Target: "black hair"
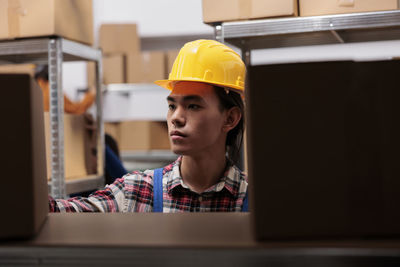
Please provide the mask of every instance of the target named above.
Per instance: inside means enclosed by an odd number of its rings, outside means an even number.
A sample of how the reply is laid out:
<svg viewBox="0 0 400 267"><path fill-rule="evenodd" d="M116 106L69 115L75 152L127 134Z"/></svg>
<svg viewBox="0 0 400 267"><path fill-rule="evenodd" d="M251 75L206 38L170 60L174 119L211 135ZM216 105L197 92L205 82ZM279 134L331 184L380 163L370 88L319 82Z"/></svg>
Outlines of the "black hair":
<svg viewBox="0 0 400 267"><path fill-rule="evenodd" d="M240 152L243 140L244 126L244 104L241 95L238 93L218 86L214 86L215 90L220 102L220 107L221 111L229 109L233 107L238 107L242 115L240 120L236 127L229 131L227 135L226 143L227 155L229 160L228 165L237 165L239 161L240 157Z"/></svg>
<svg viewBox="0 0 400 267"><path fill-rule="evenodd" d="M45 81L48 81L49 79L48 69L48 65L38 65L35 69L35 74L34 76L35 80L41 79Z"/></svg>

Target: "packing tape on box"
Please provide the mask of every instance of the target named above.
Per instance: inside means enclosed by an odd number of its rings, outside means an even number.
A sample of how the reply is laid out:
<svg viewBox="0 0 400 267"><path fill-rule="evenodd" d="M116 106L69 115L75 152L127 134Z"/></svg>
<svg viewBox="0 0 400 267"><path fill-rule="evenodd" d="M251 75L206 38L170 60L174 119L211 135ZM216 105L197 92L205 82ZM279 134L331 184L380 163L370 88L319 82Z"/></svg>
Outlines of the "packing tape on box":
<svg viewBox="0 0 400 267"><path fill-rule="evenodd" d="M239 7L239 15L240 19L249 19L251 14L252 1L250 0L240 0L238 1Z"/></svg>
<svg viewBox="0 0 400 267"><path fill-rule="evenodd" d="M9 37L14 38L20 36L20 15L26 15L26 11L21 5L20 0L8 0L8 29Z"/></svg>
<svg viewBox="0 0 400 267"><path fill-rule="evenodd" d="M356 0L338 0L338 6L345 7L354 7L355 1Z"/></svg>

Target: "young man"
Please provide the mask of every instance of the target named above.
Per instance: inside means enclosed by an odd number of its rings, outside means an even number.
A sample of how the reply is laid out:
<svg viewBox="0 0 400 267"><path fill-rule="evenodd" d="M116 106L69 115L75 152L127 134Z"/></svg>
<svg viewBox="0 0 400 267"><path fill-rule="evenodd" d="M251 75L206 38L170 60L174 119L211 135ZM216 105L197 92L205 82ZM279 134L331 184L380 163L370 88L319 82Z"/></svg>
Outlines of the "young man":
<svg viewBox="0 0 400 267"><path fill-rule="evenodd" d="M96 192L87 198L74 198L67 200L55 200L50 198L50 211L83 212L160 212L239 211L246 210L247 202L247 177L234 165L238 158L244 127L244 109L241 95L244 89L245 67L239 56L230 48L218 42L210 40L198 40L186 44L178 54L168 80L159 81L155 83L172 91L167 99L169 106L167 118L172 151L180 156L175 162L161 169L136 172L126 175L104 189Z"/></svg>

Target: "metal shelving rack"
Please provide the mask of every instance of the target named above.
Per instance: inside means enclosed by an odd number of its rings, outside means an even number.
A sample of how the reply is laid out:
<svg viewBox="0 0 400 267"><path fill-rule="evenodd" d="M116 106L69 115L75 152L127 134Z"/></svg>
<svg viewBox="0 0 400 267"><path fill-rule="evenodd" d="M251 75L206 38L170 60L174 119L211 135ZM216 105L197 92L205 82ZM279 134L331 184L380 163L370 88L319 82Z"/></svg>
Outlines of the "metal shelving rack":
<svg viewBox="0 0 400 267"><path fill-rule="evenodd" d="M319 16L282 18L232 22L225 22L214 26L216 39L233 45L241 49L243 59L246 65L251 65L250 58L251 50L284 47L344 43L376 41L385 40L400 40L400 10L372 12Z"/></svg>
<svg viewBox="0 0 400 267"><path fill-rule="evenodd" d="M400 10L389 11L369 12L331 15L302 17L274 18L247 21L225 22L213 24L216 41L217 40L224 43L228 43L240 49L243 61L247 67L252 65L251 60L251 50L314 45L348 43L390 40L400 40ZM244 167L242 151L242 160L240 167Z"/></svg>
<svg viewBox="0 0 400 267"><path fill-rule="evenodd" d="M25 63L48 64L49 68L50 98L51 159L52 157L50 192L53 197L58 198L65 198L67 194L94 189L104 184L103 169L104 164L103 141L104 133L102 119L102 105L101 92L102 70L101 51L85 45L58 37L50 37L46 38L37 38L6 41L0 42L0 64L16 64ZM92 61L96 62L96 101L97 141L97 147L98 155L97 160L98 166L97 175L87 177L73 181L65 181L64 166L64 121L63 117L64 109L64 103L62 85L62 63L65 61Z"/></svg>

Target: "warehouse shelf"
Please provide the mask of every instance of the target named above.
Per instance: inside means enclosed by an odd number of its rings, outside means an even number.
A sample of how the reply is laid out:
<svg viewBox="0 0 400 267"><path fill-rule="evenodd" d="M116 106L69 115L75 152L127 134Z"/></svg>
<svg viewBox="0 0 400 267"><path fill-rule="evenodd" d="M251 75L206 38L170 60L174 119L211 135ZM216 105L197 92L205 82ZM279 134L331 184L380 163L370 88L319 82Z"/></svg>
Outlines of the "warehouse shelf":
<svg viewBox="0 0 400 267"><path fill-rule="evenodd" d="M400 242L395 237L388 239L369 238L359 239L352 238L342 239L289 239L258 242L253 239L251 228L252 221L251 214L234 212L199 213L176 213L172 214L152 213L141 214L111 213L78 213L74 214L58 213L50 214L38 235L28 240L4 241L0 246L0 266L57 266L61 265L78 266L122 266L132 262L137 266L218 266L307 266L311 267L330 266L380 266L399 266Z"/></svg>
<svg viewBox="0 0 400 267"><path fill-rule="evenodd" d="M128 95L135 92L142 91L166 91L163 88L153 83L138 83L130 84L126 83L122 83L120 84L110 84L105 86L105 93L109 92L116 93L120 93L124 95Z"/></svg>
<svg viewBox="0 0 400 267"><path fill-rule="evenodd" d="M71 180L66 180L66 193L67 195L71 194L100 189L104 186L104 178L101 174L101 176L97 175L88 175L90 176L75 179Z"/></svg>
<svg viewBox="0 0 400 267"><path fill-rule="evenodd" d="M251 54L252 50L316 45L346 43L366 42L388 40L400 40L400 10L370 12L330 15L302 17L272 18L255 20L215 23L210 25L214 27L215 39L221 42L230 44L240 49L242 58L247 67L252 65L251 58ZM244 153L242 149L239 167L244 168Z"/></svg>
<svg viewBox="0 0 400 267"><path fill-rule="evenodd" d="M264 19L247 21L229 22L224 22L218 25L214 25L216 38L218 40L229 43L245 51L256 49L299 46L359 42L389 40L395 40L400 39L400 10L371 12L319 16L280 18Z"/></svg>
<svg viewBox="0 0 400 267"><path fill-rule="evenodd" d="M97 137L98 164L98 174L103 174L104 159L103 136L104 136L102 115L101 94L100 86L102 78L102 70L101 51L92 47L72 41L57 37L48 37L44 38L35 38L0 41L0 64L17 64L24 63L47 64L49 67L50 99L51 156L52 160L51 181L50 192L53 197L58 198L65 198L67 193L71 193L76 189L79 193L83 187L88 190L98 188L97 183L92 183L93 178L81 179L74 182L73 186L66 184L64 169L64 122L63 118L64 108L64 101L62 87L62 63L66 61L92 61L96 62L96 89L97 87L96 100Z"/></svg>
<svg viewBox="0 0 400 267"><path fill-rule="evenodd" d="M83 177L79 177L69 180L68 179L65 181L66 187L66 194L69 195L71 194L83 192L95 190L102 188L104 185L104 177L102 176L94 175L90 175L88 176ZM51 182L48 183L49 190L51 190Z"/></svg>

